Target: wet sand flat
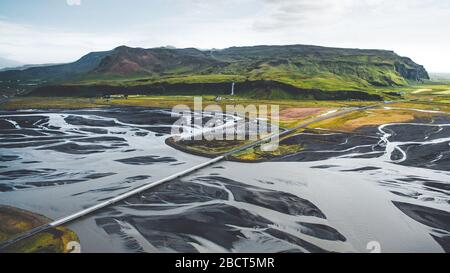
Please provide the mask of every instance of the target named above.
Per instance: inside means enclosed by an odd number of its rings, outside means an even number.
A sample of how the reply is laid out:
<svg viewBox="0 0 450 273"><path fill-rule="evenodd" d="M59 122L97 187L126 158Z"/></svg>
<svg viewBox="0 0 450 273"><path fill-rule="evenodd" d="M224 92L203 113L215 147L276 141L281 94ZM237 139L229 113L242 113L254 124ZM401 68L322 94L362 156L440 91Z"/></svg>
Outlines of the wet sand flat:
<svg viewBox="0 0 450 273"><path fill-rule="evenodd" d="M449 194L450 122L446 116L427 120L369 126L352 133L308 130L284 140L287 144L303 147L300 151L262 163L223 162L136 196L68 225L79 236L84 252L368 252L367 244L374 241L379 242L383 252L448 252L450 203ZM209 159L184 153L166 145L174 118L165 110L128 107L124 108L45 111L9 111L0 113L0 204L21 208L56 219L143 185L204 162Z"/></svg>

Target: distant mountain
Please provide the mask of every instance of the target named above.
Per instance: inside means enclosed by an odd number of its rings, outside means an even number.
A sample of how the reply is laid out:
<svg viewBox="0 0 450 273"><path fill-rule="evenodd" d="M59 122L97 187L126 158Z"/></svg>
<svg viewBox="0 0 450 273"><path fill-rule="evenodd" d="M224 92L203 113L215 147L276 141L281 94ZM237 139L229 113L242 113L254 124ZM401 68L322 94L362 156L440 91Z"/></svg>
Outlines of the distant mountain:
<svg viewBox="0 0 450 273"><path fill-rule="evenodd" d="M0 57L0 69L11 67L16 67L24 64L21 63L13 60L12 60Z"/></svg>
<svg viewBox="0 0 450 273"><path fill-rule="evenodd" d="M450 81L450 73L431 73L430 76L433 80L442 81Z"/></svg>
<svg viewBox="0 0 450 273"><path fill-rule="evenodd" d="M99 64L102 59L107 56L112 51L107 51L103 52L96 52L87 54L79 60L73 63L56 65L41 67L34 67L23 70L18 69L5 71L0 73L0 79L9 80L35 80L57 82L65 80L74 79L81 76L88 76Z"/></svg>
<svg viewBox="0 0 450 273"><path fill-rule="evenodd" d="M168 74L201 73L210 70L219 69L227 64L213 58L203 52L193 48L183 49L161 48L149 49L131 48L123 46L117 48L111 52L108 56L104 57L95 69L91 71L92 75L102 75L106 74L119 75L157 75L162 76Z"/></svg>
<svg viewBox="0 0 450 273"><path fill-rule="evenodd" d="M74 63L32 68L21 71L8 71L0 73L0 79L39 80L54 85L88 86L93 87L100 85L106 86L115 86L119 85L123 88L142 86L151 91L151 85L166 85L169 92L172 84L196 84L200 86L225 82L273 82L278 86L285 86L307 90L344 91L353 90L370 90L379 87L401 86L408 85L408 81L420 81L429 79L429 75L423 66L417 64L409 58L400 56L391 51L333 48L305 45L288 45L286 46L269 46L235 47L219 50L200 50L192 48L179 49L169 47L145 49L122 46L109 51L89 53Z"/></svg>
<svg viewBox="0 0 450 273"><path fill-rule="evenodd" d="M20 70L22 71L31 68L39 67L43 67L50 66L58 65L60 64L56 64L52 63L53 64L31 64L15 66L11 67L1 68L0 71L1 72L13 70Z"/></svg>

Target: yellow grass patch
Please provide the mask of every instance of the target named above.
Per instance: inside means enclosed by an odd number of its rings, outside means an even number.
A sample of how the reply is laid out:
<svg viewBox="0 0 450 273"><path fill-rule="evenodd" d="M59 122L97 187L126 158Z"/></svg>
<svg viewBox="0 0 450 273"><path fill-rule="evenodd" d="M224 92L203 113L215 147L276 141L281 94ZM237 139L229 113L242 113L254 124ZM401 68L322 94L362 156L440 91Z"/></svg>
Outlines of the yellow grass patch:
<svg viewBox="0 0 450 273"><path fill-rule="evenodd" d="M424 88L420 89L419 89L412 92L414 94L422 93L427 92L429 92L434 91L432 89Z"/></svg>
<svg viewBox="0 0 450 273"><path fill-rule="evenodd" d="M436 92L433 94L446 95L450 95L450 89L445 91Z"/></svg>
<svg viewBox="0 0 450 273"><path fill-rule="evenodd" d="M234 155L233 156L234 158L245 161L250 161L248 162L263 160L268 159L274 157L287 155L292 154L299 152L303 149L300 145L281 145L274 151L262 151L260 147L251 148Z"/></svg>
<svg viewBox="0 0 450 273"><path fill-rule="evenodd" d="M177 105L182 104L192 107L194 103L194 96L130 96L128 100L121 98L113 98L108 100L102 99L51 97L46 98L38 97L17 97L4 104L0 105L1 109L70 109L91 108L113 106L137 106L148 107L171 108ZM281 111L288 108L330 108L353 107L358 107L372 105L374 102L366 101L330 101L298 100L260 100L235 97L217 103L214 96L203 96L203 107L213 104L220 105L224 110L226 105L236 105L240 104L245 106L250 105L278 105Z"/></svg>
<svg viewBox="0 0 450 273"><path fill-rule="evenodd" d="M372 110L361 112L354 112L344 116L330 119L313 124L308 127L313 128L318 128L338 130L348 131L352 131L359 128L366 126L375 126L387 123L402 122L408 122L412 121L416 118L421 117L429 117L432 115L428 113L417 112L406 110L386 110L383 109L379 110Z"/></svg>
<svg viewBox="0 0 450 273"><path fill-rule="evenodd" d="M433 101L431 102L400 102L392 104L391 104L387 107L400 108L406 108L415 109L428 110L435 111L450 112L450 107L441 101Z"/></svg>
<svg viewBox="0 0 450 273"><path fill-rule="evenodd" d="M39 252L62 253L68 252L67 244L72 241L78 242L79 240L76 234L72 231L63 227L56 227L58 228L53 228L24 240L20 241L4 250L5 252L20 253L35 253ZM24 210L7 206L0 206L0 241L4 241L12 238L17 235L50 222L50 219Z"/></svg>
<svg viewBox="0 0 450 273"><path fill-rule="evenodd" d="M310 116L316 115L324 111L326 109L322 108L285 108L287 109L283 109L280 113L280 119L284 120L295 119L302 119L306 118Z"/></svg>

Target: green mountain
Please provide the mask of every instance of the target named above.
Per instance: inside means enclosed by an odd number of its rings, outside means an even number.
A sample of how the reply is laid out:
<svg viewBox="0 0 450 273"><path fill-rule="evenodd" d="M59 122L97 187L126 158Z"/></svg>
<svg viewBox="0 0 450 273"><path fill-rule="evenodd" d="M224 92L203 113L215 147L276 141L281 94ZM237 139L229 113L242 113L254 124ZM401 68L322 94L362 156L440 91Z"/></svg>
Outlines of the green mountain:
<svg viewBox="0 0 450 273"><path fill-rule="evenodd" d="M339 99L360 99L363 94L374 95L375 90L385 87L407 86L410 82L430 79L425 69L408 58L400 56L391 51L332 48L304 45L235 47L220 50L212 50L204 51L192 48L181 49L167 48L133 48L122 46L110 51L90 53L73 63L43 67L36 67L21 71L8 71L0 73L0 81L33 81L39 83L31 94L38 95L67 95L94 96L119 93L170 94L217 94L228 93L232 82L236 82L236 93L247 96L275 98L311 98L320 99L324 96ZM335 91L334 95L329 95L330 91Z"/></svg>

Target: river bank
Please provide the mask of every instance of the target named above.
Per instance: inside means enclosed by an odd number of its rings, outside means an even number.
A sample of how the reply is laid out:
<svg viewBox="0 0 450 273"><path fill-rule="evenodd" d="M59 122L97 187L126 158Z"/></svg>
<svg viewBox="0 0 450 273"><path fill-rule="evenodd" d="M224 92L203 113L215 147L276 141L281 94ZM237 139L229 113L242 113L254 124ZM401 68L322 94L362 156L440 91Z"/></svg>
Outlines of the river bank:
<svg viewBox="0 0 450 273"><path fill-rule="evenodd" d="M67 253L73 250L69 247L71 242L79 242L78 236L72 231L64 227L56 227L58 228L53 228L27 239L19 242L5 249L0 250L0 253ZM0 243L12 239L16 236L35 228L50 222L51 220L44 216L20 209L8 206L0 205Z"/></svg>

